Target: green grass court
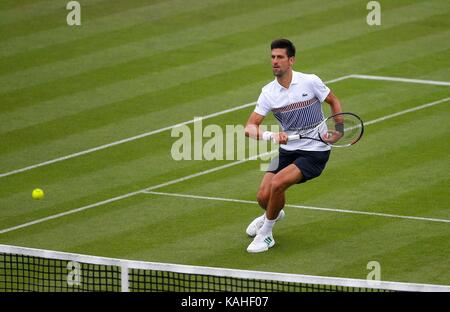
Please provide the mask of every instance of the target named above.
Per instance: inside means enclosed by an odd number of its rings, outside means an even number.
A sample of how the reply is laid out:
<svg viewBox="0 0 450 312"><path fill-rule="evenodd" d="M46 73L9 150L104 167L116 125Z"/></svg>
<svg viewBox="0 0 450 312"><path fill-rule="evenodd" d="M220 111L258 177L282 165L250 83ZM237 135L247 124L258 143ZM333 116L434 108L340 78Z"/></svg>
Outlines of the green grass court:
<svg viewBox="0 0 450 312"><path fill-rule="evenodd" d="M170 152L174 141L169 130L157 130L256 101L263 85L272 80L269 43L275 38L287 37L297 45L296 71L316 74L327 81L354 74L450 82L450 3L444 0L421 1L415 0L381 1L381 26L367 26L366 0L318 1L156 0L81 0L81 27L66 25L66 1L46 0L2 0L0 8L0 243L116 258L277 272L365 279L369 271L366 266L370 260L381 263L381 280L450 285L449 243L450 239L450 158L448 138L450 131L450 86L446 85L350 78L331 83L330 87L341 100L345 111L355 112L367 122L392 116L367 125L362 141L349 149L334 150L326 169L320 178L290 189L287 194L287 204L336 209L326 211L286 207L286 218L274 227L275 248L263 254L250 254L245 251L250 241L244 229L262 211L255 202L257 189L263 174L258 160L231 165L234 161L173 161ZM250 106L205 119L202 125L243 125L254 107ZM133 193L151 187L155 192L251 201L255 203L236 202L161 194ZM228 164L231 166L162 187L157 186ZM30 193L38 186L47 194L42 201L33 200ZM107 147L114 142L150 132L146 137ZM28 223L65 212L73 213L34 224ZM377 215L376 213L433 219L411 219ZM336 210L350 210L375 214L351 214ZM428 103L436 104L414 111L405 111ZM72 155L97 147L104 148L76 156ZM276 124L275 118L268 118L265 124Z"/></svg>

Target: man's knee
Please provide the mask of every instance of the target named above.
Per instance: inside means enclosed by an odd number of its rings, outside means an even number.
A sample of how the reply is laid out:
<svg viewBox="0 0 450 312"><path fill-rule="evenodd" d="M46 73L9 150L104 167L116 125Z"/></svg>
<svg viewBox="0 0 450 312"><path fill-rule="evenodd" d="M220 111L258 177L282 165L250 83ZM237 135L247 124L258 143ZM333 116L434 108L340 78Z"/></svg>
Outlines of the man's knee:
<svg viewBox="0 0 450 312"><path fill-rule="evenodd" d="M281 178L275 177L273 178L271 182L270 187L271 192L283 192L289 187L289 183L288 183Z"/></svg>

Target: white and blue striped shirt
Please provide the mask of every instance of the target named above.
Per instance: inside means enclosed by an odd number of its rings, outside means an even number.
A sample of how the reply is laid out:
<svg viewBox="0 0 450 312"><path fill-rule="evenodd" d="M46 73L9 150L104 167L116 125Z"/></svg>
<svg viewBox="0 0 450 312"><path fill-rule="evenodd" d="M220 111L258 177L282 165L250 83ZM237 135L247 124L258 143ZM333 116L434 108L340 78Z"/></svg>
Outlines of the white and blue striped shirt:
<svg viewBox="0 0 450 312"><path fill-rule="evenodd" d="M293 71L292 81L290 85L287 89L280 85L276 79L263 87L254 111L260 115L265 116L271 111L279 122L283 130L289 134L295 133L289 129L303 129L312 128L318 125L324 118L321 104L329 94L330 90L317 75L307 74ZM281 145L281 148L288 150L296 150L321 151L330 150L329 146L320 142L305 139L292 141L285 145ZM327 129L320 129L320 132L325 132Z"/></svg>

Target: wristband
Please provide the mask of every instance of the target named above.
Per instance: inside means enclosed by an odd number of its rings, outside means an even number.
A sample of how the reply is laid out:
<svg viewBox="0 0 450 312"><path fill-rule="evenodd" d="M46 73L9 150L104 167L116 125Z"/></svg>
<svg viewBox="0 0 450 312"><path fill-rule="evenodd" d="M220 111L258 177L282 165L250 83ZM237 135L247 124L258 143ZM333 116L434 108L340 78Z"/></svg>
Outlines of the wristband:
<svg viewBox="0 0 450 312"><path fill-rule="evenodd" d="M273 132L268 131L264 131L262 135L262 140L268 141L273 139L272 138Z"/></svg>
<svg viewBox="0 0 450 312"><path fill-rule="evenodd" d="M335 126L335 130L339 132L343 135L344 133L344 124L342 123L336 123Z"/></svg>

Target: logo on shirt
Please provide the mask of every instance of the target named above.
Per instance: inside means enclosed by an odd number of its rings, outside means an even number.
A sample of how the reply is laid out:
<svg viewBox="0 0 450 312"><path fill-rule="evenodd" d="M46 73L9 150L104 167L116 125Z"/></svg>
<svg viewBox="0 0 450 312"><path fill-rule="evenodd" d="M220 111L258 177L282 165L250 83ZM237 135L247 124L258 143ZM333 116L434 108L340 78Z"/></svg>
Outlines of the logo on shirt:
<svg viewBox="0 0 450 312"><path fill-rule="evenodd" d="M303 93L302 96L305 97L309 94L306 93Z"/></svg>

